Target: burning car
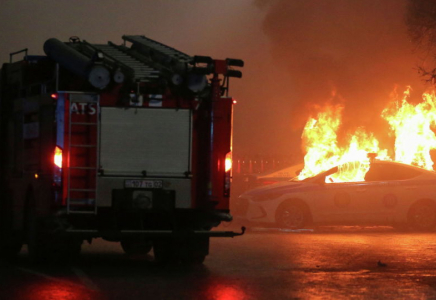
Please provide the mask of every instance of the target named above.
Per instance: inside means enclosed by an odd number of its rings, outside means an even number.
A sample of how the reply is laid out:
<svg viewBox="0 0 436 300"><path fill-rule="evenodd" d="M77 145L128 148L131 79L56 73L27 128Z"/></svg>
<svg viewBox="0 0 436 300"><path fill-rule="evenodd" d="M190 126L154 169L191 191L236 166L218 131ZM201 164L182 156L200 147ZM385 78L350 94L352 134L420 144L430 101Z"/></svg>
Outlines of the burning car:
<svg viewBox="0 0 436 300"><path fill-rule="evenodd" d="M334 167L313 177L302 179L295 178L286 182L282 182L253 189L242 194L238 199L238 206L240 210L240 219L251 223L276 225L281 228L291 228L296 229L314 225L385 225L403 227L412 227L413 229L425 231L433 229L436 225L436 172L405 164L389 161L379 161L375 160L370 163L360 162L348 163ZM347 181L347 177L355 179L358 172L362 173L360 181Z"/></svg>

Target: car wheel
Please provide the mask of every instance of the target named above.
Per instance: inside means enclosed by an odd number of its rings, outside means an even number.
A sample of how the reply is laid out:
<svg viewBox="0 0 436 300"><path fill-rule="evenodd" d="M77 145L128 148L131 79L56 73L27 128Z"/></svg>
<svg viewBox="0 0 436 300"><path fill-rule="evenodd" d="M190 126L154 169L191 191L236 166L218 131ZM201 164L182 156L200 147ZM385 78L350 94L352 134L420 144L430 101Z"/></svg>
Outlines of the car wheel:
<svg viewBox="0 0 436 300"><path fill-rule="evenodd" d="M409 213L409 222L412 228L416 230L427 231L434 229L436 225L436 206L433 202L427 201L425 202L420 202L415 204L410 208Z"/></svg>
<svg viewBox="0 0 436 300"><path fill-rule="evenodd" d="M277 226L281 228L296 229L304 228L304 226L308 224L309 218L307 209L301 204L295 203L285 203L280 205L276 213L276 222Z"/></svg>

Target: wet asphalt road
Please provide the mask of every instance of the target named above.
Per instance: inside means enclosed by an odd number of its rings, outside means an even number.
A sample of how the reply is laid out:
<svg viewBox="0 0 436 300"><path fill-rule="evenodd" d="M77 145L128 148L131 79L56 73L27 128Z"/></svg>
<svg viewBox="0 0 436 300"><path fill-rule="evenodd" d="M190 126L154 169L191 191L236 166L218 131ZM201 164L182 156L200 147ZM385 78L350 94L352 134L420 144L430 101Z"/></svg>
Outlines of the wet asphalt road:
<svg viewBox="0 0 436 300"><path fill-rule="evenodd" d="M401 233L388 228L353 228L323 228L310 232L285 232L272 229L253 229L242 237L211 239L211 253L202 266L159 266L154 263L152 254L140 257L126 257L117 243L95 240L92 245L84 244L81 259L72 266L40 266L29 264L25 247L16 261L0 264L0 299L72 300L101 299L208 299L225 300L248 299L420 299L436 299L436 234L412 233Z"/></svg>

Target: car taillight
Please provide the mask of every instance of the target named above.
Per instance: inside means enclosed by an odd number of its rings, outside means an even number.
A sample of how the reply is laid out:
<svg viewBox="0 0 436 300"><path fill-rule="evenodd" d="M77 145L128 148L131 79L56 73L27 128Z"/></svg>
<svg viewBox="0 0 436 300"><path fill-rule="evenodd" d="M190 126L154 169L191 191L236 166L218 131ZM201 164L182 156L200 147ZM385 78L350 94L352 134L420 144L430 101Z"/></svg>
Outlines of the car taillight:
<svg viewBox="0 0 436 300"><path fill-rule="evenodd" d="M224 188L224 195L225 197L229 197L230 195L231 177L232 163L232 152L228 152L225 157L225 169Z"/></svg>
<svg viewBox="0 0 436 300"><path fill-rule="evenodd" d="M54 153L54 163L57 167L62 168L62 149L60 147L56 146Z"/></svg>

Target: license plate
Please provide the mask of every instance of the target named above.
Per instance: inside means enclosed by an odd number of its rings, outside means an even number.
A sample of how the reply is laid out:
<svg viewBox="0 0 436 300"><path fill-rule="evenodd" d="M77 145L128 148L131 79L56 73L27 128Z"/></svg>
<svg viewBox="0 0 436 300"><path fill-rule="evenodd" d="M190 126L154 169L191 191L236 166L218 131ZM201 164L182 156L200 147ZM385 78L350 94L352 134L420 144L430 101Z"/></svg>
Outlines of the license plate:
<svg viewBox="0 0 436 300"><path fill-rule="evenodd" d="M130 180L125 180L125 188L146 188L159 189L163 187L162 180L144 180L128 179Z"/></svg>

